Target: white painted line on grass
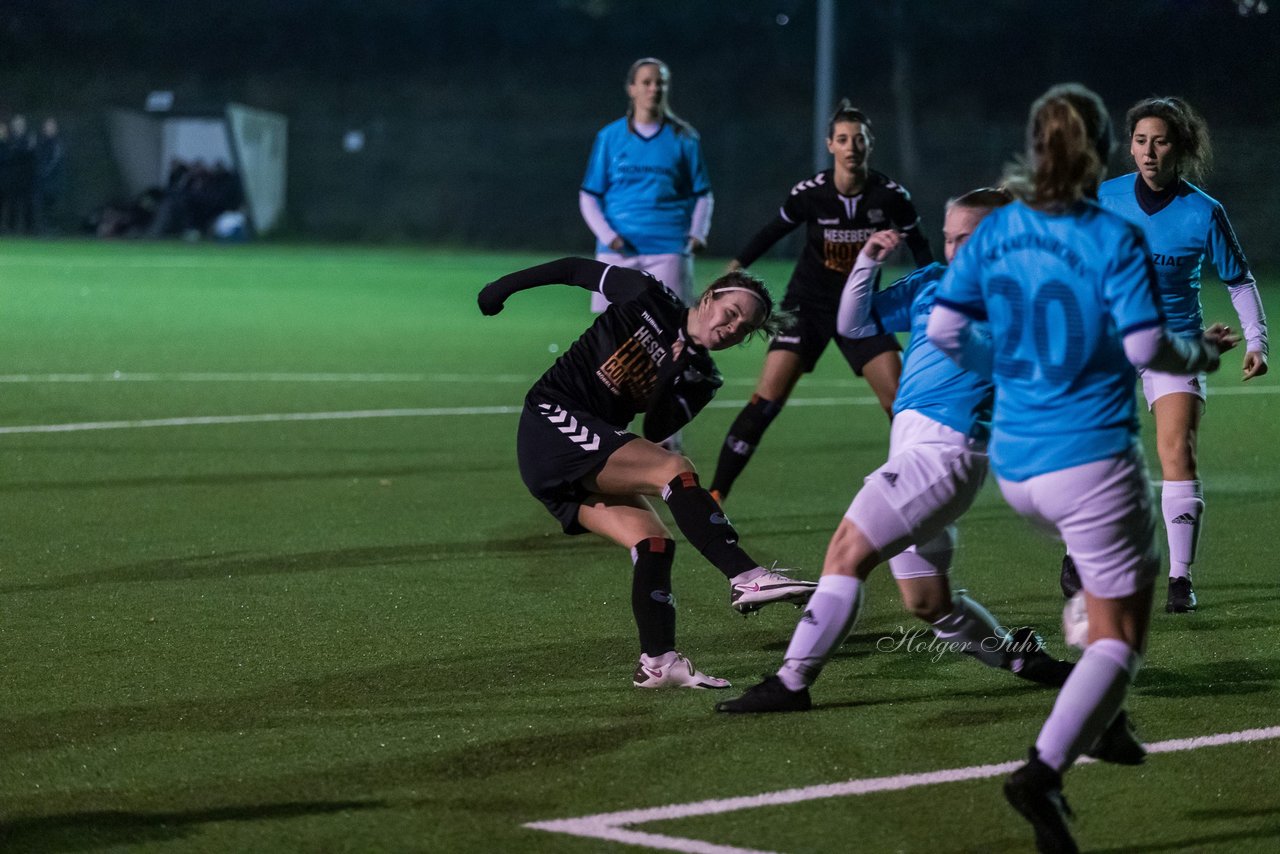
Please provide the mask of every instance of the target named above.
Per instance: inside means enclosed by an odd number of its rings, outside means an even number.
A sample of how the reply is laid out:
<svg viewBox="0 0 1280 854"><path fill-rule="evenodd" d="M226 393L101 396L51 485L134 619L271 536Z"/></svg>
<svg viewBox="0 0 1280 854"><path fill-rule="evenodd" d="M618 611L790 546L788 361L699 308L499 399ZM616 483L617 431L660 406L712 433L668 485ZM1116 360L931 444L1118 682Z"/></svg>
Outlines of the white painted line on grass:
<svg viewBox="0 0 1280 854"><path fill-rule="evenodd" d="M522 406L477 406L473 407L443 407L370 410L201 416L63 423L57 424L0 426L0 435L61 433L112 430L264 423L351 420L386 418L411 418L519 414ZM868 405L878 403L874 397L861 398L820 398L791 400L788 405L796 406ZM746 404L744 400L712 401L708 408L739 408Z"/></svg>
<svg viewBox="0 0 1280 854"><path fill-rule="evenodd" d="M472 383L486 382L506 384L517 383L531 384L537 377L514 374L490 374L481 376L463 374L306 372L185 372L173 373L113 371L109 373L64 373L0 375L0 384L51 384L72 383L76 384L149 383L414 383Z"/></svg>
<svg viewBox="0 0 1280 854"><path fill-rule="evenodd" d="M486 407L426 408L264 414L182 417L151 419L86 422L40 425L0 426L0 434L58 433L108 430L260 423L350 420L362 419L475 415L512 414L522 411L519 406L492 406Z"/></svg>
<svg viewBox="0 0 1280 854"><path fill-rule="evenodd" d="M500 406L402 408L373 410L248 414L63 423L57 424L0 426L0 435L83 432L90 431L263 423L354 420L388 418L411 418L518 414L522 406ZM788 400L787 407L860 406L879 405L875 396L860 396L804 398ZM737 409L745 405L746 400L714 400L706 407L710 409ZM1221 394L1262 393L1242 390L1217 392ZM1277 391L1280 387L1267 387L1266 393Z"/></svg>
<svg viewBox="0 0 1280 854"><path fill-rule="evenodd" d="M276 371L242 372L142 372L117 370L106 373L83 372L0 374L0 384L46 384L187 383L380 383L518 384L531 385L538 379L536 374L401 373L393 372L298 372ZM806 380L806 387L823 386L845 388L862 393L867 393L866 387L852 379L810 379ZM728 379L727 385L754 386L757 381L752 378Z"/></svg>
<svg viewBox="0 0 1280 854"><path fill-rule="evenodd" d="M718 845L701 840L635 831L628 826L659 821L777 806L827 798L853 796L1002 776L1011 772L1023 763L1019 760L995 764L949 769L930 772L853 780L746 796L607 813L571 818L525 823L526 828L690 854L771 854L763 851ZM1209 747L1280 739L1280 725L1229 733L1158 742L1145 745L1149 754L1194 750Z"/></svg>

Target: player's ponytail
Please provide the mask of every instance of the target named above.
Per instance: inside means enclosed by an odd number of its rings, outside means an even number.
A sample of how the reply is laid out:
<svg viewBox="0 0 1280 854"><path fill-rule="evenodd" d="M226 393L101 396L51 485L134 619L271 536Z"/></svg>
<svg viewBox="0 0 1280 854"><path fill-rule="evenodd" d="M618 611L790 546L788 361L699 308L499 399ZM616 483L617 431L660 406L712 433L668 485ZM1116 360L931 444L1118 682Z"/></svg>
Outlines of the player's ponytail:
<svg viewBox="0 0 1280 854"><path fill-rule="evenodd" d="M1052 88L1033 104L1028 122L1025 161L1015 164L1006 176L1006 186L1033 207L1064 207L1086 197L1095 197L1112 147L1111 123L1105 107L1098 95L1078 84L1063 84Z"/></svg>

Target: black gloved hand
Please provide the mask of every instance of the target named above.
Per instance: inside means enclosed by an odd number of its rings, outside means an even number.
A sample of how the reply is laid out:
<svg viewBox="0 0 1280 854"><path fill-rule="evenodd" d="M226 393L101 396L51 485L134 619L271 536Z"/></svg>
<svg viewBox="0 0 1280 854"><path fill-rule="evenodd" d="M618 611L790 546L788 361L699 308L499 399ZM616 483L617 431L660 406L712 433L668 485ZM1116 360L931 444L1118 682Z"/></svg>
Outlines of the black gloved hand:
<svg viewBox="0 0 1280 854"><path fill-rule="evenodd" d="M507 293L496 281L487 285L480 291L477 300L480 311L487 316L494 316L503 310Z"/></svg>

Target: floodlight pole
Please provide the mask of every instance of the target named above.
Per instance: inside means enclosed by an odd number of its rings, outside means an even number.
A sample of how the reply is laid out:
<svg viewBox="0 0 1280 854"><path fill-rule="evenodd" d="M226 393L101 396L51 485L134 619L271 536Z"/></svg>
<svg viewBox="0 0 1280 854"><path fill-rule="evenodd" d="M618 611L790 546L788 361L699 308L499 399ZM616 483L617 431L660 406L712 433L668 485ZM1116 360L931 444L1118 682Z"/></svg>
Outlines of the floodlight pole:
<svg viewBox="0 0 1280 854"><path fill-rule="evenodd" d="M814 103L814 168L819 171L827 167L829 157L825 143L827 118L834 105L833 85L834 61L835 0L816 0L817 22Z"/></svg>

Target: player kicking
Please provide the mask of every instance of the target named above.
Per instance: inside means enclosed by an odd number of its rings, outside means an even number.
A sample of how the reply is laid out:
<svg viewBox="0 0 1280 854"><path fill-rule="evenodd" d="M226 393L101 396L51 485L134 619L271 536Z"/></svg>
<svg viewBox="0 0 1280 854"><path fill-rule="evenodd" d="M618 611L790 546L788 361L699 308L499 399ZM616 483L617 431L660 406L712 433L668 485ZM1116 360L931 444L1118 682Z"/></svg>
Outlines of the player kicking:
<svg viewBox="0 0 1280 854"><path fill-rule="evenodd" d="M670 589L675 543L650 501L660 495L685 538L729 579L731 606L745 614L777 601L805 602L816 585L762 567L739 546L737 532L701 483L689 458L655 444L688 423L712 398L723 381L709 353L740 344L757 331L774 333L782 321L763 282L747 273L730 273L714 281L691 308L647 273L585 259L567 258L508 274L483 288L477 301L484 315L498 314L512 293L548 284L570 284L602 294L611 304L542 376L526 396L517 436L518 461L523 482L559 521L566 534L596 533L630 550L633 565L632 610L639 630L641 657L632 681L638 687L727 688L728 681L701 673L675 649L676 612ZM629 423L642 413L644 438L627 430Z"/></svg>
<svg viewBox="0 0 1280 854"><path fill-rule="evenodd" d="M937 347L957 359L992 358L991 346L972 347L974 327L985 323L998 347L991 364L996 391L992 435L992 461L1003 496L1016 511L1063 539L1079 570L1088 609L1088 645L1061 690L1024 763L1004 784L1005 798L1033 827L1038 851L1077 852L1067 821L1070 814L1062 794L1062 775L1116 720L1142 662L1159 560L1150 486L1138 436L1134 366L1185 374L1217 369L1218 353L1236 342L1220 325L1194 339L1174 337L1164 326L1151 259L1140 229L1095 203L1111 144L1110 121L1100 97L1082 86L1071 84L1052 88L1033 104L1027 129L1026 167L1016 167L1008 183L1020 200L993 213L956 257L939 286L926 334Z"/></svg>
<svg viewBox="0 0 1280 854"><path fill-rule="evenodd" d="M924 330L945 267L935 263L918 270L884 291L872 293L880 262L903 240L899 231L879 231L869 238L852 269L838 310L838 331L849 337L911 331L901 382L895 399L888 461L868 476L829 543L821 579L793 635L780 670L735 699L718 703L717 711L731 713L800 711L811 708L810 689L829 657L850 633L864 602L864 584L874 568L887 560L907 609L926 622L938 639L990 665L1037 683L1060 686L1072 667L1048 656L1034 631L1026 627L1009 635L980 603L950 588L948 575L956 537L954 522L969 508L984 482L988 466L985 450L993 391L990 380L956 365L929 342ZM948 202L944 220L945 258L950 261L988 213L1012 200L1002 189L980 189Z"/></svg>

